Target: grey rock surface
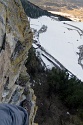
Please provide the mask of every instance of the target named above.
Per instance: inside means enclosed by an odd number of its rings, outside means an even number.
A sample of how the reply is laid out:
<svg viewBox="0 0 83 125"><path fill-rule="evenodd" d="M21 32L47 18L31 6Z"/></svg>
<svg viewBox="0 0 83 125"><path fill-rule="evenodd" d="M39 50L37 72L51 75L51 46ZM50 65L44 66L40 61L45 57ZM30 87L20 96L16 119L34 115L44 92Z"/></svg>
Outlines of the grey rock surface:
<svg viewBox="0 0 83 125"><path fill-rule="evenodd" d="M33 105L31 108L31 112L33 115L30 115L30 124L30 125L34 124L31 121L34 121L34 113L36 108L36 100L32 98L35 97L34 92L30 87L29 81L29 77L27 73L26 74L26 69L24 65L25 60L26 62L28 51L32 44L32 34L28 20L23 8L21 4L20 0L0 0L0 102L7 103L9 103L17 105L24 99L28 97L33 104ZM21 75L24 74L27 76L27 80L25 84L25 87L15 83L19 80L19 76ZM25 96L24 94L24 89L27 88L29 88ZM23 77L25 78L24 75Z"/></svg>

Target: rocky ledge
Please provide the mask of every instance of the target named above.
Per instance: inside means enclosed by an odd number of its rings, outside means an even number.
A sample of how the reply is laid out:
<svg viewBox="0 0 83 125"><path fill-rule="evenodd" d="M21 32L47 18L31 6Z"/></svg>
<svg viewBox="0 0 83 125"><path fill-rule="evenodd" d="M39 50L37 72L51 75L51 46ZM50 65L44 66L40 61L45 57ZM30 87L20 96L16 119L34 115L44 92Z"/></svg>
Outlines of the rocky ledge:
<svg viewBox="0 0 83 125"><path fill-rule="evenodd" d="M30 121L30 125L35 124L33 123L34 119L34 116L37 108L35 103L36 99L35 94L34 96L34 91L31 89L29 81L29 77L27 73L26 74L26 69L24 65L25 62L27 58L28 50L30 49L32 42L32 33L30 29L30 26L25 13L21 4L20 0L0 0L0 102L16 104L17 104L21 103L19 102L26 98L31 102L31 108ZM26 89L26 93L25 95L25 91ZM19 84L20 83L22 84Z"/></svg>

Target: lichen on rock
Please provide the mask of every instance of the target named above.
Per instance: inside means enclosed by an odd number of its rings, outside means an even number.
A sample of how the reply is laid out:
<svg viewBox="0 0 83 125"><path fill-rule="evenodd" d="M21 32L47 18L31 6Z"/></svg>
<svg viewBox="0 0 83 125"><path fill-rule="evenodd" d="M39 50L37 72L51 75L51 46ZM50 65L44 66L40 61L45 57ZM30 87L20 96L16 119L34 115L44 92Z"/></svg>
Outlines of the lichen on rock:
<svg viewBox="0 0 83 125"><path fill-rule="evenodd" d="M33 101L32 96L33 94L34 96L34 92L29 92L28 94L29 89L31 89L29 83L29 77L27 73L26 74L26 69L24 65L24 63L27 58L28 51L30 48L32 44L32 34L28 20L26 15L21 4L20 0L0 0L0 102L16 104L20 103L20 101L26 98L26 95L24 95L24 90L27 86L28 89L27 94L34 103L34 107L36 107L35 101ZM25 85L26 86L22 86L16 83L18 82L16 81L20 80L20 76L19 78L20 75L22 79ZM23 72L25 74L22 76Z"/></svg>

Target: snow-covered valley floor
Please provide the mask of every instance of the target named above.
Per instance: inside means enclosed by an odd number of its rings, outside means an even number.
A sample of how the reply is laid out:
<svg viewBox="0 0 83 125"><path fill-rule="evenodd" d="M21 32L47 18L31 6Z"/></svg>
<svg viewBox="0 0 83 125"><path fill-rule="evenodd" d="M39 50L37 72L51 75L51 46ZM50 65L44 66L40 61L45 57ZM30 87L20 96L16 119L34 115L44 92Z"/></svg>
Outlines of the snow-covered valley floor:
<svg viewBox="0 0 83 125"><path fill-rule="evenodd" d="M79 47L81 46L82 49L83 41L83 23L81 22L76 22L68 21L64 22L58 21L57 17L51 17L43 16L37 19L31 19L30 17L30 25L34 33L34 39L35 43L33 43L33 45L36 49L38 46L38 51L40 51L41 50L41 54L41 57L46 65L51 68L54 65L47 60L48 57L53 62L60 67L64 67L74 74L76 76L83 81L83 68L82 70L83 62L83 53L80 54L80 52L78 48ZM43 48L42 50L41 49L41 47ZM42 51L43 49L44 50L46 51ZM45 58L46 55L47 58ZM77 63L80 62L80 64ZM81 58L80 56L81 54Z"/></svg>

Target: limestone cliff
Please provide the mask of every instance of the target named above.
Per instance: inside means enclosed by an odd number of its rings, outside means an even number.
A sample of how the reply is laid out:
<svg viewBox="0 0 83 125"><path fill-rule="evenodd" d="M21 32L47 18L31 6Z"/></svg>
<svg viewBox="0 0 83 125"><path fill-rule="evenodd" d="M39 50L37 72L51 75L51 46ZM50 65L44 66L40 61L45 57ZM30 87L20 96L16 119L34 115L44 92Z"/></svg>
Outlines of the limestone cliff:
<svg viewBox="0 0 83 125"><path fill-rule="evenodd" d="M25 13L21 4L20 0L0 0L0 102L11 103L17 104L23 99L27 97L25 96L29 96L30 102L31 100L34 102L33 104L35 108L35 103L33 98L34 92L30 89L29 80L28 81L29 77L27 73L26 74L26 69L24 65L24 63L27 57L28 51L31 46L32 40L32 33L30 29L30 26ZM24 87L17 84L20 78L19 77L19 76L23 76L25 73L26 79L26 84ZM26 87L30 90L26 90L30 93L25 95L24 96L23 92L25 88ZM33 117L32 114L31 116ZM33 119L32 120L33 122Z"/></svg>

